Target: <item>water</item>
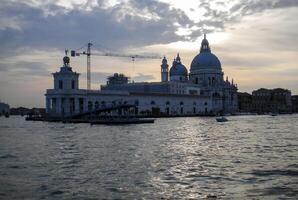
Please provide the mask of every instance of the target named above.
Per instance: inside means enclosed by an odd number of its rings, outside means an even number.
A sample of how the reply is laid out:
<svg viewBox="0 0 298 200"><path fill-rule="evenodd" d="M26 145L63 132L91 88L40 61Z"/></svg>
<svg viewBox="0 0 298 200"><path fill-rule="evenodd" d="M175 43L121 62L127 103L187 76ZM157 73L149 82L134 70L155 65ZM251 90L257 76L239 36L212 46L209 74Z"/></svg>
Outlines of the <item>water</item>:
<svg viewBox="0 0 298 200"><path fill-rule="evenodd" d="M229 121L225 123L217 123L214 118L179 118L159 119L153 124L118 126L108 126L102 125L49 123L43 122L27 122L21 117L0 118L0 199L174 199L198 199L202 198L213 199L298 199L298 115L283 115L274 117L268 116L251 116L229 117Z"/></svg>

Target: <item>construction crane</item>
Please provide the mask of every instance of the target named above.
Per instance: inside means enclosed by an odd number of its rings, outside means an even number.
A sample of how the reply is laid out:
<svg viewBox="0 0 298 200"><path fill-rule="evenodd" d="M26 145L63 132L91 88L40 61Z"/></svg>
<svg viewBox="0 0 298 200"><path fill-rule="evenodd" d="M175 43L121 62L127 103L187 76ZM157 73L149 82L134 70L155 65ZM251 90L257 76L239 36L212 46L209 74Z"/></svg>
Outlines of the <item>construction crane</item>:
<svg viewBox="0 0 298 200"><path fill-rule="evenodd" d="M126 57L131 58L134 63L135 59L161 59L161 57L159 56L151 55L153 56L143 55L134 55L115 53L91 53L91 46L93 45L90 41L87 45L87 51L78 52L75 50L71 50L71 56L74 57L82 55L86 55L87 57L87 89L90 90L91 88L91 55L101 56L120 57ZM81 47L80 49L82 49Z"/></svg>

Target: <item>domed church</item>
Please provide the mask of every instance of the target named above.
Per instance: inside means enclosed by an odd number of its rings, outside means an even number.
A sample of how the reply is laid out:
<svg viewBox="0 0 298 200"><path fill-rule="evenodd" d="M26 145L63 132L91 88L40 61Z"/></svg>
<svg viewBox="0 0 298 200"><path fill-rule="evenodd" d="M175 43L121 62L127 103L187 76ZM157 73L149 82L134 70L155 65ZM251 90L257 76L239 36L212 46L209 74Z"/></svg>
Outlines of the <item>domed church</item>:
<svg viewBox="0 0 298 200"><path fill-rule="evenodd" d="M233 78L230 83L227 76L226 81L224 81L224 74L222 70L221 63L217 56L212 53L209 44L208 40L206 38L206 34L204 34L204 38L201 43L200 53L193 59L191 63L190 70L189 78L190 82L199 85L202 94L210 95L212 97L213 107L215 112L235 112L238 106L237 93L237 87L234 83Z"/></svg>
<svg viewBox="0 0 298 200"><path fill-rule="evenodd" d="M122 74L115 73L107 78L107 84L102 86L98 89L93 90L79 89L79 74L72 71L67 53L63 60L64 65L61 67L59 72L53 73L54 79L54 88L46 91L46 112L51 116L70 116L74 114L88 112L110 105L125 104L132 104L136 106L136 115L173 116L212 115L232 113L236 112L238 107L237 92L237 86L233 81L225 80L220 60L212 52L208 41L205 34L202 41L199 54L195 56L191 63L189 73L178 53L174 59L170 68L166 57L162 58L161 69L161 82L129 82L129 78Z"/></svg>

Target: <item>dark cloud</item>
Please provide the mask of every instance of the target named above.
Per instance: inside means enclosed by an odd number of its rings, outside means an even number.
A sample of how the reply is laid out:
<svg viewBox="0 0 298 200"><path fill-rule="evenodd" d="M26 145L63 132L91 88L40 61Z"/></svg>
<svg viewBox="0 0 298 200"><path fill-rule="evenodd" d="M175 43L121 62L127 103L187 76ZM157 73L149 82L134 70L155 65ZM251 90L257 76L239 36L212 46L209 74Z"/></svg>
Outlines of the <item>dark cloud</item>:
<svg viewBox="0 0 298 200"><path fill-rule="evenodd" d="M198 8L203 8L205 11L204 15L205 19L201 20L197 25L203 29L203 30L208 32L212 32L219 29L224 30L226 26L232 23L236 23L240 21L243 17L254 14L262 12L266 10L293 7L298 7L298 0L278 0L274 1L270 0L252 0L240 1L242 0L236 1L232 0L228 1L224 0L220 1L216 1L216 4L222 6L226 6L229 4L234 3L233 7L228 10L223 10L219 8L211 8L212 1L208 0L201 0ZM193 37L197 37L198 35L195 31L192 35ZM203 27L207 26L208 28Z"/></svg>
<svg viewBox="0 0 298 200"><path fill-rule="evenodd" d="M0 51L1 55L5 55L21 47L40 48L46 49L51 48L79 47L88 41L93 41L104 46L114 49L124 48L130 46L141 46L159 43L167 43L183 39L183 37L175 34L177 27L174 23L178 22L182 26L188 26L191 22L187 16L181 10L173 9L167 4L151 0L147 1L130 1L127 3L118 4L110 8L95 7L92 11L87 11L75 9L66 12L65 8L54 5L47 5L47 12L56 14L46 15L44 9L33 7L23 3L10 3L6 1L0 6L0 17L4 19L15 19L10 22L8 21L0 31L0 40L1 44ZM148 17L145 15L152 15L154 18Z"/></svg>
<svg viewBox="0 0 298 200"><path fill-rule="evenodd" d="M38 6L34 5L31 1L16 2L12 2L8 0L3 0L0 6L0 16L1 20L0 37L0 57L14 55L19 48L49 49L50 48L77 48L88 41L92 41L115 51L129 47L136 47L155 44L165 44L181 40L194 40L202 34L202 32L208 33L225 29L228 23L236 23L244 16L250 15L268 9L283 8L287 7L298 6L298 0L281 0L277 1L261 0L254 0L240 1L233 6L230 10L222 10L218 8L212 8L211 1L204 0L200 1L199 7L205 10L204 19L194 24L182 10L173 8L169 4L160 2L153 0L132 0L119 3L111 7L103 7L105 1L98 1L98 6L91 6L92 0L83 5L79 4L74 4L72 9L66 9L65 7L59 6L53 1L46 1ZM200 28L188 36L181 36L176 34L177 28L190 28L195 26ZM224 6L230 3L226 1L216 1L218 5ZM89 12L84 9L92 7Z"/></svg>

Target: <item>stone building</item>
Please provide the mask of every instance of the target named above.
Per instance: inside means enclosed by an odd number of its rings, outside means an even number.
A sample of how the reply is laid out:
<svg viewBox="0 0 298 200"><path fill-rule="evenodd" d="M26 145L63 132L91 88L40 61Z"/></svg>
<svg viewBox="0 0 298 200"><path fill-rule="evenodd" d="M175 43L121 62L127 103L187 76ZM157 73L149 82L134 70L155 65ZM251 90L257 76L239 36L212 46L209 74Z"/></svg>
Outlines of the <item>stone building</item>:
<svg viewBox="0 0 298 200"><path fill-rule="evenodd" d="M57 116L70 116L76 113L91 111L113 104L134 104L137 109L137 114L153 114L151 113L166 115L194 115L207 114L232 113L238 111L237 86L233 82L223 78L224 74L219 60L211 51L208 40L205 35L201 45L200 53L194 58L191 64L189 73L178 53L169 71L167 59L164 57L161 64L161 82L147 82L129 83L129 79L124 75L116 73L108 78L107 84L102 86L100 90L89 90L79 89L79 74L73 71L70 65L70 58L66 55L63 59L63 65L60 69L60 71L53 74L54 78L54 88L46 91L46 111L48 115Z"/></svg>
<svg viewBox="0 0 298 200"><path fill-rule="evenodd" d="M251 112L252 110L252 95L246 92L238 92L238 106L239 112Z"/></svg>
<svg viewBox="0 0 298 200"><path fill-rule="evenodd" d="M259 113L267 113L271 112L286 113L290 113L292 109L291 95L291 91L290 91L286 89L279 88L273 89L268 89L262 88L252 92L252 97L253 111Z"/></svg>
<svg viewBox="0 0 298 200"><path fill-rule="evenodd" d="M0 103L0 115L3 115L11 113L10 112L10 106L8 104L1 102Z"/></svg>
<svg viewBox="0 0 298 200"><path fill-rule="evenodd" d="M291 97L292 105L292 112L294 113L298 113L298 95L294 95Z"/></svg>

